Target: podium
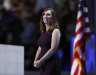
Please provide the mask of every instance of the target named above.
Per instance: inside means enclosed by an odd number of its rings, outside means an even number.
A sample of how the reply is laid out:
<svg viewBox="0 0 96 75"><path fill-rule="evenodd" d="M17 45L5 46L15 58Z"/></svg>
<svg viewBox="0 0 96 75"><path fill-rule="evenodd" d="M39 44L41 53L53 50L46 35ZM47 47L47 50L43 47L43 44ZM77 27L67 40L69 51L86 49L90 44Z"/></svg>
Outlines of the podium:
<svg viewBox="0 0 96 75"><path fill-rule="evenodd" d="M24 47L22 46L8 45L0 45L0 75L24 75Z"/></svg>

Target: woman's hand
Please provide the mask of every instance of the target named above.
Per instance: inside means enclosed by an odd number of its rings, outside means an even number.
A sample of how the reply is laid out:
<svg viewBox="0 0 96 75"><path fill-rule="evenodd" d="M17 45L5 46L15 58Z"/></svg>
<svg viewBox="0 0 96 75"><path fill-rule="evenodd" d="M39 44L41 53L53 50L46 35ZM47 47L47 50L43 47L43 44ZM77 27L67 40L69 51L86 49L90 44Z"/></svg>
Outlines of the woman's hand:
<svg viewBox="0 0 96 75"><path fill-rule="evenodd" d="M34 63L34 67L38 68L43 64L41 60L35 60Z"/></svg>

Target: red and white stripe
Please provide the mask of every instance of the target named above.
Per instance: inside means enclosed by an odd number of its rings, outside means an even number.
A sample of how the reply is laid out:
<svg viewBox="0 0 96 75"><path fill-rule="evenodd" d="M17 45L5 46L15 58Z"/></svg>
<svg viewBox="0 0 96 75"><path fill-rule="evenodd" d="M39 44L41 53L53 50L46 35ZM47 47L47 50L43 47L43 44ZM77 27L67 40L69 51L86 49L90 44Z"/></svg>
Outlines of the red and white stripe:
<svg viewBox="0 0 96 75"><path fill-rule="evenodd" d="M82 11L78 11L77 18L76 30L75 31L76 35L73 46L74 51L73 52L73 60L71 70L71 75L84 75L83 72L82 61L81 61L83 57L82 53L81 49L82 51L81 47L81 43L83 36L83 25L82 21L83 23L82 19L83 21L82 15Z"/></svg>

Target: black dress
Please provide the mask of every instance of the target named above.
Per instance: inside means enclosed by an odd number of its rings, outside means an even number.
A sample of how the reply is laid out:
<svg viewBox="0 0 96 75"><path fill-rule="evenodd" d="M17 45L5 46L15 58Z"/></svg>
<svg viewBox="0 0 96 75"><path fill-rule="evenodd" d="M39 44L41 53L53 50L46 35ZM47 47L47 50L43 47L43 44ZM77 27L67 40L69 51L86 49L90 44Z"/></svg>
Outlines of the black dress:
<svg viewBox="0 0 96 75"><path fill-rule="evenodd" d="M60 62L58 56L56 54L55 52L55 54L46 60L44 64L40 67L40 75L60 75ZM41 52L38 58L39 59L50 49L51 45L51 41L52 33L50 32L42 32L42 33L38 41L38 43L41 48Z"/></svg>

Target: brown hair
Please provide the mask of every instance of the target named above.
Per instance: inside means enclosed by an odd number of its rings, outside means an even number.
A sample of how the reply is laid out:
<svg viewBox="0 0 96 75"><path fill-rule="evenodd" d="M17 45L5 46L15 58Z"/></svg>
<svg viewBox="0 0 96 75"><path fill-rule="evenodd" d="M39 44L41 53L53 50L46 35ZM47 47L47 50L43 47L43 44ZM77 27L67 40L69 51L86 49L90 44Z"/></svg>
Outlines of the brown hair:
<svg viewBox="0 0 96 75"><path fill-rule="evenodd" d="M52 15L54 18L54 23L51 25L50 26L49 30L47 31L51 32L55 29L53 28L59 28L58 22L56 18L56 12L51 8L47 8L43 11L42 16L44 12L48 10L51 10L52 11ZM46 28L44 23L42 19L42 18L41 16L40 24L40 28L41 32L46 32Z"/></svg>

